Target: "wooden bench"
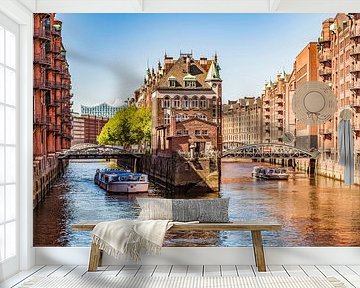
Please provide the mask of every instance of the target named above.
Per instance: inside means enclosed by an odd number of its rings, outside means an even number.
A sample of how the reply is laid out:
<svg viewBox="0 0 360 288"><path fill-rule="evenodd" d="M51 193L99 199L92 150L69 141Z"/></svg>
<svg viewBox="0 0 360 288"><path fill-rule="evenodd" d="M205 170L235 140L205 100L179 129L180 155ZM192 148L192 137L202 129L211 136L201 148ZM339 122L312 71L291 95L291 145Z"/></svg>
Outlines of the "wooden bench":
<svg viewBox="0 0 360 288"><path fill-rule="evenodd" d="M186 224L177 224L171 227L169 231L232 231L251 231L255 262L259 272L265 272L266 268L262 238L261 231L271 231L280 230L282 226L276 223L265 223L233 222L230 223L208 223ZM102 252L96 244L92 242L88 267L88 271L91 272L97 271L97 267L99 266L102 256ZM90 222L85 222L73 225L71 229L78 231L91 231L99 221L97 222L94 221Z"/></svg>

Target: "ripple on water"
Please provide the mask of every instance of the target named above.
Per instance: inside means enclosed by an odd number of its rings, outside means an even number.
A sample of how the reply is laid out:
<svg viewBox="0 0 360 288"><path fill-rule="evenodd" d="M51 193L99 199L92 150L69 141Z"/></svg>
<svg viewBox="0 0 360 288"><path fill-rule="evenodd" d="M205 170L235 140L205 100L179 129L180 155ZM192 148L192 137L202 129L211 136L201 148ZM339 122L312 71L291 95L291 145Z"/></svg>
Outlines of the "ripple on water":
<svg viewBox="0 0 360 288"><path fill-rule="evenodd" d="M264 244L268 246L360 246L360 187L356 186L348 187L337 181L321 177L311 179L300 173L295 173L289 181L259 181L248 176L256 163L222 163L222 170L223 179L220 193L182 195L178 193L177 198L199 198L230 197L229 216L232 221L277 221L284 224L284 229L279 232L264 232ZM63 177L58 180L52 187L45 200L34 212L34 246L90 246L90 232L76 232L71 230L71 225L84 220L110 220L122 218L135 219L139 214L139 208L136 203L134 195L124 195L108 194L93 183L93 177L96 169L110 167L108 162L89 162L85 163L71 162ZM246 232L190 232L168 233L165 242L165 246L247 246L251 244L250 233ZM164 191L159 187L154 186L152 196L142 195L144 197L159 197Z"/></svg>

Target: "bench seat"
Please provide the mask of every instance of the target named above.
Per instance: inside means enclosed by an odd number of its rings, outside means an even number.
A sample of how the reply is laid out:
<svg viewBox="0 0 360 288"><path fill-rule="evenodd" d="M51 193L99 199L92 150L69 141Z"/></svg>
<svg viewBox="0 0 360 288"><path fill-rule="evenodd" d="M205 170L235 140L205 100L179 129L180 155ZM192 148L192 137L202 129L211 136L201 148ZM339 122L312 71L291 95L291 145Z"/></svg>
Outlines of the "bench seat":
<svg viewBox="0 0 360 288"><path fill-rule="evenodd" d="M261 222L232 222L228 223L206 223L184 224L174 224L168 231L250 231L251 233L254 252L255 262L259 272L265 272L266 268L263 245L262 240L261 231L272 231L281 230L282 225L277 223ZM102 252L96 244L92 242L90 253L88 271L92 272L96 271L101 259ZM87 221L85 222L81 222L72 226L72 229L76 231L92 231L97 223L101 221Z"/></svg>

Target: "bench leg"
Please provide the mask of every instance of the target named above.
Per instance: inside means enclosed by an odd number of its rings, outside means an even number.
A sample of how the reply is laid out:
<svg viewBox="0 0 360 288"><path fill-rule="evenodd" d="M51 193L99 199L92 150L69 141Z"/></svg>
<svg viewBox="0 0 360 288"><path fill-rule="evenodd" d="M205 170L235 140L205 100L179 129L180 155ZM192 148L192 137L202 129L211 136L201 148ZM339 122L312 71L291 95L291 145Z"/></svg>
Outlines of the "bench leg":
<svg viewBox="0 0 360 288"><path fill-rule="evenodd" d="M88 272L96 272L101 260L102 252L99 248L99 246L93 242L92 241L91 247L89 259L88 268Z"/></svg>
<svg viewBox="0 0 360 288"><path fill-rule="evenodd" d="M262 241L261 231L251 231L252 237L253 246L255 259L255 262L259 272L266 272L266 268L265 261L263 246Z"/></svg>

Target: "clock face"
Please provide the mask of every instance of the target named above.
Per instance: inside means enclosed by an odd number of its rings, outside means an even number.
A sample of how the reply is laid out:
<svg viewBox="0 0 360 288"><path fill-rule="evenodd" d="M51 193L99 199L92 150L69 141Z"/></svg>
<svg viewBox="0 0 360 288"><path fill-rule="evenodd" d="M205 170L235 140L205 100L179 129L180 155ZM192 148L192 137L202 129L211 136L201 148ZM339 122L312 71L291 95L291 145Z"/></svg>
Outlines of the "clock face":
<svg viewBox="0 0 360 288"><path fill-rule="evenodd" d="M214 82L212 85L213 88L216 88L217 86L216 82L215 84Z"/></svg>

